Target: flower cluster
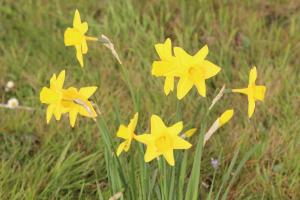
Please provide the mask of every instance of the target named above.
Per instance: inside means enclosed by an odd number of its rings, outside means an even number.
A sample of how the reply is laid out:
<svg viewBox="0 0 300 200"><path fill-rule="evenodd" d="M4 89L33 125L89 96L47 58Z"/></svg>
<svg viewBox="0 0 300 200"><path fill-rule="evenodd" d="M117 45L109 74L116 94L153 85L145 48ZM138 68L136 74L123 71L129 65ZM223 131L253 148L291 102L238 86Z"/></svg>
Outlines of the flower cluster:
<svg viewBox="0 0 300 200"><path fill-rule="evenodd" d="M206 81L218 74L222 70L219 66L206 59L209 52L207 45L203 46L195 55L188 54L185 50L180 47L172 47L171 39L168 38L164 43L155 44L155 48L160 60L152 62L152 75L165 78L164 89L164 93L167 95L174 90L174 83L178 78L177 91L177 98L180 100L187 95L190 90L195 86L200 96L206 97L207 92ZM163 156L171 166L175 166L174 154L174 150L185 149L191 148L192 144L185 139L190 137L196 133L197 128L193 128L183 132L183 121L178 122L171 126L167 127L160 117L156 115L151 115L151 131L143 134L136 134L136 128L138 120L138 113L136 113L127 126L122 124L115 135L123 140L117 148L116 153L118 157L123 151L128 152L133 141L137 141L146 145L146 149L144 157L145 162L149 162L154 159ZM62 115L68 113L71 126L74 127L76 120L78 114L87 117L95 119L97 116L92 103L89 99L97 90L97 86L85 87L78 89L72 86L64 90L65 72L64 69L57 77L55 73L51 78L49 87L43 87L40 93L40 101L48 106L46 114L47 123L49 123L54 114L55 120L60 120ZM64 34L64 42L66 46L74 46L76 50L76 56L82 68L83 66L83 55L88 52L87 41L101 41L106 47L110 49L115 58L122 64L115 50L113 45L107 37L103 35L99 38L86 36L88 29L88 22L82 22L78 10L76 10L73 22L73 27L67 28ZM249 83L247 88L229 90L229 92L246 94L248 97L248 115L249 119L253 115L255 107L255 101L263 101L265 95L266 87L261 85L256 85L257 71L255 66L250 71ZM234 109L229 109L224 112L213 124L205 134L203 146L215 132L232 118L234 113ZM224 87L214 100L209 110L224 94Z"/></svg>

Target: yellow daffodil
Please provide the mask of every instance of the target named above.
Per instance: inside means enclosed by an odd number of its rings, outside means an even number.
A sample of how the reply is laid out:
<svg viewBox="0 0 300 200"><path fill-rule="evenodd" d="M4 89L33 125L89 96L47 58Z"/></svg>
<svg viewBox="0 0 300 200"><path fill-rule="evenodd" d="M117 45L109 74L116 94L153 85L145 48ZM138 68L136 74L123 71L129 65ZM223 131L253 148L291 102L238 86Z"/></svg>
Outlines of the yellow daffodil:
<svg viewBox="0 0 300 200"><path fill-rule="evenodd" d="M165 78L164 91L167 96L174 88L174 73L177 66L176 58L172 55L172 46L170 38L169 38L163 43L159 43L155 45L155 49L161 60L159 61L154 61L152 65L152 74L159 77L162 76L167 77Z"/></svg>
<svg viewBox="0 0 300 200"><path fill-rule="evenodd" d="M179 136L177 135L183 130L183 123L179 122L170 127L166 127L164 123L159 116L155 115L151 115L151 134L145 134L139 135L135 137L136 140L143 143L147 145L147 149L144 158L145 162L149 162L155 158L163 155L167 161L172 167L175 164L173 152L174 149L189 149L192 145L188 142Z"/></svg>
<svg viewBox="0 0 300 200"><path fill-rule="evenodd" d="M62 105L63 91L63 86L65 78L65 71L62 71L58 76L57 78L55 73L50 80L50 86L49 88L45 87L43 87L40 93L40 101L45 104L49 105L47 109L46 120L48 124L54 113L56 120L60 120L61 116L61 114L67 112L67 109Z"/></svg>
<svg viewBox="0 0 300 200"><path fill-rule="evenodd" d="M209 51L207 45L206 45L198 51L193 57L187 53L180 47L175 47L174 50L175 57L177 57L179 62L179 66L176 75L180 78L177 87L177 99L181 99L189 92L191 88L195 85L197 89L199 94L204 97L206 96L206 89L205 80L210 78L216 75L221 69L221 68L209 61L205 59Z"/></svg>
<svg viewBox="0 0 300 200"><path fill-rule="evenodd" d="M70 123L72 127L74 127L77 116L78 113L84 116L93 118L97 116L97 115L91 103L88 99L92 94L96 91L97 87L85 87L80 89L79 92L76 88L72 87L63 90L63 86L65 78L65 71L63 71L56 77L55 73L50 80L50 88L43 87L40 94L40 98L41 102L49 105L47 109L46 119L48 124L51 120L53 113L56 119L56 120L60 120L62 114L69 113Z"/></svg>
<svg viewBox="0 0 300 200"><path fill-rule="evenodd" d="M129 150L132 140L135 136L135 129L137 124L138 118L138 114L137 112L132 120L131 118L129 125L126 127L125 125L121 124L117 132L117 137L124 139L126 141L124 141L118 146L117 151L117 156L119 156L122 152L123 151L127 152Z"/></svg>
<svg viewBox="0 0 300 200"><path fill-rule="evenodd" d="M249 119L253 114L255 109L255 101L263 101L264 99L266 88L265 86L260 85L256 85L255 82L257 78L257 71L255 66L251 69L249 77L249 83L247 88L239 89L233 89L232 92L235 92L245 94L248 96L248 115Z"/></svg>
<svg viewBox="0 0 300 200"><path fill-rule="evenodd" d="M66 46L75 46L76 50L76 56L82 68L84 66L83 61L83 54L86 54L88 51L87 40L95 41L99 40L97 38L93 37L86 36L85 34L88 30L88 23L86 22L81 22L80 14L78 10L76 10L75 13L73 21L73 28L67 28L64 34L64 42Z"/></svg>

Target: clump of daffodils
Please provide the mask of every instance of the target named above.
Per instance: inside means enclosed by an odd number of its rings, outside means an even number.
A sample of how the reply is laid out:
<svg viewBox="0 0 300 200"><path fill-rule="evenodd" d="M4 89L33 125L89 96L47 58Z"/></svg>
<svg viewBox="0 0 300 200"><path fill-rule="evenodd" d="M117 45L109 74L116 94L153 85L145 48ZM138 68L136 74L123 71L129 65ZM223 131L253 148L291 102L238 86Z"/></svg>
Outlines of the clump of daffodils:
<svg viewBox="0 0 300 200"><path fill-rule="evenodd" d="M160 59L152 63L152 74L156 77L163 77L165 80L163 88L165 95L169 95L174 90L176 81L176 96L178 100L182 100L195 87L200 96L207 97L207 90L206 82L210 81L213 77L220 73L221 69L217 64L207 59L209 48L205 45L192 55L188 53L181 47L173 47L170 38L167 38L164 43L159 43L155 45L155 49ZM137 112L127 125L121 124L115 136L122 140L115 151L118 157L124 152L128 152L134 141L144 144L146 148L144 159L147 163L157 158L163 157L169 165L174 166L175 164L174 151L191 149L192 143L187 140L196 133L199 127L192 128L184 132L183 122L181 121L169 126L165 124L161 118L157 115L150 116L150 131L139 135L136 130L139 115ZM40 101L48 105L46 113L46 121L48 124L54 114L55 120L60 120L62 115L68 114L71 127L74 127L78 114L96 120L97 114L89 98L97 91L97 86L83 87L78 89L74 87L64 88L65 72L63 69L58 76L54 73L51 78L49 87L43 87L40 93ZM74 46L76 51L76 57L82 68L84 66L83 57L88 51L87 41L98 41L111 50L112 53L121 65L122 63L114 48L114 46L106 36L102 35L100 38L87 36L88 28L88 22L82 22L78 9L76 10L73 21L73 26L66 29L64 33L64 44L67 46ZM248 99L248 115L249 119L253 115L256 101L263 101L265 95L266 87L262 85L256 85L257 73L256 67L253 67L250 72L248 87L239 89L227 89L226 94L231 93L241 93L247 95ZM234 114L234 109L227 109L224 113L219 116L204 135L203 146L210 139L215 132L231 120ZM209 110L218 102L225 93L225 85L213 100Z"/></svg>

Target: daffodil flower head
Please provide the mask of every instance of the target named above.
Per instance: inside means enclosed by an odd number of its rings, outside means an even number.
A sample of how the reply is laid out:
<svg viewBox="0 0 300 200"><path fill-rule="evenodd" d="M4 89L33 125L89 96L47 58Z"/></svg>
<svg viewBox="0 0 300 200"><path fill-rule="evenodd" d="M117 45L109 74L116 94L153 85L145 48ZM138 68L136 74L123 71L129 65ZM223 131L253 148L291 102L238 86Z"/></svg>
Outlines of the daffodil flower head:
<svg viewBox="0 0 300 200"><path fill-rule="evenodd" d="M134 118L130 120L130 122L128 126L122 125L124 124L120 125L120 126L117 132L117 137L124 139L126 141L124 141L118 146L117 151L117 156L119 156L123 151L128 152L129 149L131 145L131 143L133 139L136 135L135 133L135 129L137 124L138 118L138 114L137 112L134 116Z"/></svg>
<svg viewBox="0 0 300 200"><path fill-rule="evenodd" d="M165 78L164 91L167 96L171 91L175 90L174 89L174 73L176 69L178 63L176 57L173 56L172 52L172 48L171 39L167 38L165 42L156 44L155 47L156 51L159 56L161 60L159 61L154 61L152 65L152 75L157 76L157 77L164 76Z"/></svg>
<svg viewBox="0 0 300 200"><path fill-rule="evenodd" d="M82 68L84 66L83 61L83 54L86 54L88 51L87 40L97 41L98 39L94 37L90 37L85 35L88 30L88 23L86 22L81 22L80 14L78 10L76 10L75 13L73 21L73 27L71 28L67 28L64 34L64 40L65 46L75 46L76 50L76 56Z"/></svg>
<svg viewBox="0 0 300 200"><path fill-rule="evenodd" d="M173 150L176 149L189 149L192 145L181 137L179 135L183 128L183 123L179 122L170 127L166 126L159 116L155 115L151 115L151 134L145 134L139 135L135 137L136 140L143 143L147 145L147 149L144 158L145 162L149 162L154 159L162 155L172 167L175 165Z"/></svg>
<svg viewBox="0 0 300 200"><path fill-rule="evenodd" d="M43 87L40 93L40 101L45 104L48 104L47 113L46 115L47 123L49 123L54 113L56 120L60 120L62 113L68 112L67 111L67 109L62 105L63 91L63 86L65 78L65 72L64 70L59 74L57 78L55 73L50 80L50 87Z"/></svg>
<svg viewBox="0 0 300 200"><path fill-rule="evenodd" d="M262 85L256 85L257 74L257 70L255 66L250 70L249 79L249 83L247 88L237 89L233 89L232 92L235 92L244 94L248 96L248 116L250 119L253 114L255 109L255 101L264 101L266 87Z"/></svg>
<svg viewBox="0 0 300 200"><path fill-rule="evenodd" d="M216 75L221 69L221 68L209 61L205 59L209 51L207 45L206 45L198 51L194 56L189 55L186 51L179 47L174 47L174 55L178 58L179 64L178 70L175 75L179 77L179 81L177 87L177 98L182 99L191 89L195 85L198 91L201 96L206 97L206 88L205 81L210 78Z"/></svg>
<svg viewBox="0 0 300 200"><path fill-rule="evenodd" d="M61 119L61 115L65 113L69 113L70 123L73 128L75 123L78 113L83 116L93 118L95 118L97 115L90 101L88 100L94 93L97 89L95 86L91 87L86 87L82 88L78 91L76 88L72 87L64 90L63 86L65 78L65 71L61 71L57 78L55 73L50 80L50 88L43 87L40 93L40 101L45 104L48 104L47 112L46 117L48 124L51 120L53 113L57 121Z"/></svg>

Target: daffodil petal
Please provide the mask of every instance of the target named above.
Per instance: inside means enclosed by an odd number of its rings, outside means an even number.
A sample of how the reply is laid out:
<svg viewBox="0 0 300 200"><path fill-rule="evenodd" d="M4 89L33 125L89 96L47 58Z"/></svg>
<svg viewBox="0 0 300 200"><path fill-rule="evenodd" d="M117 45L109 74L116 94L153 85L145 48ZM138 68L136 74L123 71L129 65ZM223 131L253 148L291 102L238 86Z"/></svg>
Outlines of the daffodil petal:
<svg viewBox="0 0 300 200"><path fill-rule="evenodd" d="M182 131L183 127L183 122L181 121L179 122L178 122L170 127L168 128L168 132L172 134L173 135L177 135Z"/></svg>
<svg viewBox="0 0 300 200"><path fill-rule="evenodd" d="M168 76L167 76L165 80L164 87L164 91L167 96L171 91L175 90L174 89L174 77Z"/></svg>
<svg viewBox="0 0 300 200"><path fill-rule="evenodd" d="M84 66L83 63L83 57L81 49L81 45L77 45L75 46L76 50L76 55L77 59L79 62L82 68Z"/></svg>
<svg viewBox="0 0 300 200"><path fill-rule="evenodd" d="M71 100L77 98L77 92L78 94L77 88L73 87L69 87L68 89L64 89L62 90L63 92L63 98L69 100Z"/></svg>
<svg viewBox="0 0 300 200"><path fill-rule="evenodd" d="M59 121L61 118L62 113L62 109L61 105L56 105L56 107L54 109L54 115L56 120Z"/></svg>
<svg viewBox="0 0 300 200"><path fill-rule="evenodd" d="M250 70L249 81L249 86L253 85L253 83L254 85L257 78L257 70L255 66Z"/></svg>
<svg viewBox="0 0 300 200"><path fill-rule="evenodd" d="M255 109L255 102L254 98L248 97L248 116L250 119L253 114Z"/></svg>
<svg viewBox="0 0 300 200"><path fill-rule="evenodd" d="M155 115L152 115L151 118L151 133L154 134L158 134L162 130L166 129L166 127L164 123L159 116Z"/></svg>
<svg viewBox="0 0 300 200"><path fill-rule="evenodd" d="M157 76L165 76L175 74L175 72L176 68L175 63L173 63L169 61L154 61L152 65L152 75Z"/></svg>
<svg viewBox="0 0 300 200"><path fill-rule="evenodd" d="M82 54L86 54L88 52L88 48L86 39L83 39L81 43L82 53Z"/></svg>
<svg viewBox="0 0 300 200"><path fill-rule="evenodd" d="M124 150L126 152L128 152L129 149L131 144L131 138L129 139L125 141L124 140L125 145Z"/></svg>
<svg viewBox="0 0 300 200"><path fill-rule="evenodd" d="M145 162L149 162L155 158L159 156L156 151L155 148L151 147L148 146L145 153L144 158Z"/></svg>
<svg viewBox="0 0 300 200"><path fill-rule="evenodd" d="M152 143L153 139L154 138L150 135L152 134L141 134L143 135L138 135L134 137L135 139L136 140L140 142L145 144L149 144Z"/></svg>
<svg viewBox="0 0 300 200"><path fill-rule="evenodd" d="M64 42L65 46L67 46L80 45L82 41L84 38L83 34L79 32L73 28L67 28L64 34Z"/></svg>
<svg viewBox="0 0 300 200"><path fill-rule="evenodd" d="M220 72L221 68L213 63L209 61L205 60L204 59L203 64L205 71L205 79L206 79L210 78L214 76L218 73Z"/></svg>
<svg viewBox="0 0 300 200"><path fill-rule="evenodd" d="M175 163L174 158L173 150L169 150L165 152L164 151L163 155L167 161L171 166L174 166Z"/></svg>
<svg viewBox="0 0 300 200"><path fill-rule="evenodd" d="M165 42L162 44L157 44L156 43L155 48L158 54L162 61L163 60L168 60L171 56L172 58L172 51L171 53L172 49L171 50L172 46L170 38L167 38Z"/></svg>
<svg viewBox="0 0 300 200"><path fill-rule="evenodd" d="M202 47L194 56L194 57L198 63L203 61L208 54L209 52L208 46L206 45Z"/></svg>
<svg viewBox="0 0 300 200"><path fill-rule="evenodd" d="M193 57L191 56L183 49L179 47L174 47L174 53L175 57L177 57L181 63L184 63L188 61Z"/></svg>
<svg viewBox="0 0 300 200"><path fill-rule="evenodd" d="M182 99L191 89L193 86L193 82L187 78L183 77L184 78L180 78L180 79L177 86L177 97L178 99Z"/></svg>
<svg viewBox="0 0 300 200"><path fill-rule="evenodd" d="M48 125L53 115L54 110L55 106L52 104L48 106L46 114L46 121Z"/></svg>
<svg viewBox="0 0 300 200"><path fill-rule="evenodd" d="M121 138L126 139L130 138L131 133L129 129L125 126L124 125L120 125L120 126L117 132L117 137Z"/></svg>
<svg viewBox="0 0 300 200"><path fill-rule="evenodd" d="M198 92L201 96L206 97L206 89L205 80L200 80L195 83L195 84Z"/></svg>
<svg viewBox="0 0 300 200"><path fill-rule="evenodd" d="M182 138L181 137L177 137L173 139L173 148L176 149L189 149L192 145L188 142Z"/></svg>
<svg viewBox="0 0 300 200"><path fill-rule="evenodd" d="M88 23L86 22L84 22L80 24L78 28L81 33L85 34L88 30Z"/></svg>
<svg viewBox="0 0 300 200"><path fill-rule="evenodd" d="M64 70L62 71L61 71L57 78L56 83L57 90L58 89L62 89L65 79L65 70Z"/></svg>
<svg viewBox="0 0 300 200"><path fill-rule="evenodd" d="M138 113L135 113L134 118L130 120L130 122L128 126L129 130L130 129L133 133L135 129L137 124L138 118Z"/></svg>
<svg viewBox="0 0 300 200"><path fill-rule="evenodd" d="M81 20L79 11L76 9L74 16L73 23L73 27L78 28L79 28L81 24Z"/></svg>
<svg viewBox="0 0 300 200"><path fill-rule="evenodd" d="M53 74L50 80L50 89L52 84L53 85L54 85L56 81L56 74Z"/></svg>
<svg viewBox="0 0 300 200"><path fill-rule="evenodd" d="M118 147L117 150L116 154L117 154L118 157L122 152L123 151L126 144L126 142L122 142Z"/></svg>
<svg viewBox="0 0 300 200"><path fill-rule="evenodd" d="M49 104L58 103L56 102L60 101L61 95L55 91L50 89L46 87L43 87L40 93L40 100L42 103Z"/></svg>
<svg viewBox="0 0 300 200"><path fill-rule="evenodd" d="M86 87L80 88L79 93L80 94L85 98L87 99L91 97L95 92L97 89L97 87L95 86L89 86L91 87Z"/></svg>
<svg viewBox="0 0 300 200"><path fill-rule="evenodd" d="M73 109L71 110L70 110L69 114L69 118L71 127L74 127L75 125L76 119L78 114L78 110L77 109Z"/></svg>

